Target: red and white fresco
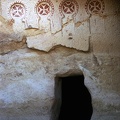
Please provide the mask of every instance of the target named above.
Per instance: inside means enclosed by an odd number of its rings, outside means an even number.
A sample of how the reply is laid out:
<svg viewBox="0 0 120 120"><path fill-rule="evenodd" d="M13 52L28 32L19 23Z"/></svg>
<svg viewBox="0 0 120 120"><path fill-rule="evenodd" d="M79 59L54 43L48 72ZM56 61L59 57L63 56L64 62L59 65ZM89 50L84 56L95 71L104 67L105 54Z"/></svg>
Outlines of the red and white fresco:
<svg viewBox="0 0 120 120"><path fill-rule="evenodd" d="M79 7L77 2L74 0L64 0L60 3L59 8L60 14L63 18L66 14L69 15L76 15L78 11Z"/></svg>
<svg viewBox="0 0 120 120"><path fill-rule="evenodd" d="M12 27L13 31L24 34L27 38L27 42L28 46L36 49L43 50L47 51L47 49L50 49L56 45L62 45L67 47L74 48L81 50L86 51L89 49L89 37L91 33L97 33L96 30L100 33L105 30L102 30L98 29L101 24L104 26L103 22L105 21L101 20L100 21L99 15L94 15L97 14L101 14L104 12L105 8L105 4L103 0L88 0L84 1L80 0L31 0L20 0L20 2L19 2L15 0L2 0L2 15L5 19L9 20L13 20L11 27Z"/></svg>
<svg viewBox="0 0 120 120"><path fill-rule="evenodd" d="M36 11L39 16L45 16L50 14L52 16L54 12L54 7L53 3L49 0L39 0L36 6Z"/></svg>
<svg viewBox="0 0 120 120"><path fill-rule="evenodd" d="M13 19L18 18L23 18L25 16L26 10L25 5L21 3L15 2L17 3L12 4L10 8L10 14Z"/></svg>
<svg viewBox="0 0 120 120"><path fill-rule="evenodd" d="M105 6L104 1L102 0L88 0L86 3L85 8L87 13L90 14L102 14L104 12Z"/></svg>

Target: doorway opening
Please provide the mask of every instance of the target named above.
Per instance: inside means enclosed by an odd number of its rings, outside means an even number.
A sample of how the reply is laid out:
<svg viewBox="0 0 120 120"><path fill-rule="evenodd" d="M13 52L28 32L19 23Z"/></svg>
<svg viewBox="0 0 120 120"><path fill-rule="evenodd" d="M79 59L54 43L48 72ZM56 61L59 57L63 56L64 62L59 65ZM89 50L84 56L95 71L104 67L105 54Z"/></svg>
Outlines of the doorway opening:
<svg viewBox="0 0 120 120"><path fill-rule="evenodd" d="M60 77L59 78L60 82L61 80L61 103L59 116L58 120L63 120L67 119L66 120L70 117L72 119L86 120L90 120L92 116L93 111L91 95L89 91L85 85L84 82L84 76L82 75L78 75L76 76Z"/></svg>

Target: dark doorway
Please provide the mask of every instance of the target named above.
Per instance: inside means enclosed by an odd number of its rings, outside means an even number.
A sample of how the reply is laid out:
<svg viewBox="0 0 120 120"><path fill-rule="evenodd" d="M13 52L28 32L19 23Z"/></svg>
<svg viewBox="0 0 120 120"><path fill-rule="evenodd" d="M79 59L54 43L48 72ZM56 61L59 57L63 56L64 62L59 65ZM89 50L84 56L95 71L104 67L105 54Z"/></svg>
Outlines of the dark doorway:
<svg viewBox="0 0 120 120"><path fill-rule="evenodd" d="M58 120L66 120L71 118L73 120L90 120L93 112L91 96L90 93L87 88L84 84L84 76L82 75L78 75L76 76L62 77L60 78L62 82L61 88L62 92L62 102L60 111L59 118Z"/></svg>

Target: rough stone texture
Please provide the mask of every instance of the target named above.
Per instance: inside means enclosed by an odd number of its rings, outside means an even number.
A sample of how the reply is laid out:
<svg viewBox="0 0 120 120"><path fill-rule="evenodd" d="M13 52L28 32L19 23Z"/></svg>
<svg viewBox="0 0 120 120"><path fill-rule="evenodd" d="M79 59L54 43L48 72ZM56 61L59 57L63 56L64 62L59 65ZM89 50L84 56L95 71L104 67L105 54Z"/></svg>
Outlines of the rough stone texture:
<svg viewBox="0 0 120 120"><path fill-rule="evenodd" d="M1 105L0 116L6 117L8 116L12 119L14 115L15 119L20 116L24 117L29 117L29 115L33 117L38 115L40 119L44 115L45 118L42 120L46 120L46 116L51 114L51 109L54 102L54 98L55 98L54 94L55 76L67 76L73 74L81 74L82 72L85 77L85 84L89 89L91 93L93 101L94 111L97 111L98 117L95 114L96 120L97 120L101 112L110 114L108 113L114 112L118 114L120 110L120 85L119 80L120 76L119 71L120 73L120 57L116 56L96 55L96 56L91 53L87 53L85 54L77 51L59 47L49 53L49 54L37 51L28 50L26 49L20 50L1 56L0 61L1 65L0 66L1 72L0 77L1 81L0 88L0 93ZM21 120L24 119L20 117L19 119ZM102 117L105 118L105 116Z"/></svg>
<svg viewBox="0 0 120 120"><path fill-rule="evenodd" d="M29 26L25 27L25 22L20 20L16 21L12 20L10 16L8 16L7 8L16 1L1 0L0 9L0 76L0 120L39 120L56 120L59 114L60 102L60 87L57 81L56 77L66 76L78 74L83 74L85 77L85 84L90 91L92 98L93 106L94 110L93 113L92 120L119 120L120 116L120 49L120 22L120 1L118 0L112 1L104 0L105 8L104 12L99 14L94 14L90 15L86 13L85 8L86 1L80 1L78 2L80 6L78 13L80 13L75 22L76 31L68 28L73 28L73 21L69 21L67 25L64 18L64 22L65 27L63 30L63 34L68 35L66 33L66 29L72 30L72 32L77 34L76 38L80 38L73 42L70 37L70 41L72 42L68 42L65 35L62 39L58 31L62 28L55 24L56 28L52 29L53 34L51 36L50 31L46 33L46 29L37 29L37 25L36 20L29 19L30 16L34 18L33 9L33 4L36 4L37 0L28 3L27 5L28 0L22 2L27 6L32 6L32 8L28 7L27 10L32 13L27 15L27 21L34 24L28 24L36 27L32 28ZM55 9L57 15L58 2L52 0L56 6ZM46 23L42 23L40 24L43 28L49 24ZM57 30L58 34L54 34ZM47 38L48 40L42 40Z"/></svg>

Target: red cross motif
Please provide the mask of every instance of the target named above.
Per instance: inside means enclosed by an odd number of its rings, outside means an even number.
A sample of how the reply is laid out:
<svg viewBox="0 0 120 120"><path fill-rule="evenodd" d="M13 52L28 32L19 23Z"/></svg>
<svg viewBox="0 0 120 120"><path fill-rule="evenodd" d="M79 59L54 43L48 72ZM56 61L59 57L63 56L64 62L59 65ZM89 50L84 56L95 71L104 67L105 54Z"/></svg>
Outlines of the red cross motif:
<svg viewBox="0 0 120 120"><path fill-rule="evenodd" d="M101 0L92 0L86 3L86 11L90 14L96 14L103 13L103 11L105 7L104 2Z"/></svg>
<svg viewBox="0 0 120 120"><path fill-rule="evenodd" d="M75 12L75 7L74 3L73 3L70 1L66 1L66 3L65 1L62 7L62 8L64 12L64 13L69 14L73 14L71 13Z"/></svg>
<svg viewBox="0 0 120 120"><path fill-rule="evenodd" d="M66 15L64 14L68 14L69 16L69 14L73 16L75 16L77 14L79 7L78 3L74 0L64 0L60 3L59 8L59 10L62 18Z"/></svg>
<svg viewBox="0 0 120 120"><path fill-rule="evenodd" d="M39 4L37 10L40 15L46 15L50 13L50 8L49 4L45 3L41 3L43 4Z"/></svg>
<svg viewBox="0 0 120 120"><path fill-rule="evenodd" d="M10 11L10 13L12 18L20 18L24 17L25 13L25 8L23 4L21 3L15 3L11 6Z"/></svg>
<svg viewBox="0 0 120 120"><path fill-rule="evenodd" d="M51 1L49 0L39 0L36 6L36 11L39 16L42 16L40 15L44 16L50 14L52 16L54 12L54 7Z"/></svg>

